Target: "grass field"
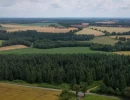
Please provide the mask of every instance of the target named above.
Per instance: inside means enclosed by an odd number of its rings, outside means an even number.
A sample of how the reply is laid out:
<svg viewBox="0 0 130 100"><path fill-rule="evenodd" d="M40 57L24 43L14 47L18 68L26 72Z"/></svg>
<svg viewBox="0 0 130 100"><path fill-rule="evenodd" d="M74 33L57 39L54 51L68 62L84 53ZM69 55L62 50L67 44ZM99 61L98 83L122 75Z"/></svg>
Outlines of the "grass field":
<svg viewBox="0 0 130 100"><path fill-rule="evenodd" d="M99 30L105 31L105 30L111 33L114 32L129 32L130 30L130 28L117 27L102 27L90 26L90 28L94 28L95 30L95 28Z"/></svg>
<svg viewBox="0 0 130 100"><path fill-rule="evenodd" d="M0 40L0 47L2 44L3 40Z"/></svg>
<svg viewBox="0 0 130 100"><path fill-rule="evenodd" d="M118 35L116 36L110 36L110 38L114 38L119 37L117 38L121 37L130 38L130 35Z"/></svg>
<svg viewBox="0 0 130 100"><path fill-rule="evenodd" d="M87 94L86 97L81 99L82 100L121 100L121 99L114 97L101 96L99 95Z"/></svg>
<svg viewBox="0 0 130 100"><path fill-rule="evenodd" d="M76 33L77 34L92 34L96 36L100 36L105 34L104 33L99 31L93 30L89 28L84 28L84 29Z"/></svg>
<svg viewBox="0 0 130 100"><path fill-rule="evenodd" d="M16 45L12 46L0 47L0 51L12 50L16 49L27 48L29 47L22 45ZM2 42L0 40L0 46Z"/></svg>
<svg viewBox="0 0 130 100"><path fill-rule="evenodd" d="M46 32L59 33L65 33L70 31L71 30L77 30L77 28L61 28L63 29L52 27L48 27L34 26L28 26L17 24L2 24L3 28L4 28L9 32L22 31L31 30L35 30L39 32Z"/></svg>
<svg viewBox="0 0 130 100"><path fill-rule="evenodd" d="M35 88L26 87L13 85L3 84L1 82L0 87L0 100L58 100L58 97L61 92L48 90L43 89Z"/></svg>
<svg viewBox="0 0 130 100"><path fill-rule="evenodd" d="M104 37L95 37L94 39L89 41L90 42L102 44L106 44L113 45L118 42L118 40L112 39L106 36L102 36Z"/></svg>
<svg viewBox="0 0 130 100"><path fill-rule="evenodd" d="M0 54L37 54L42 53L42 54L46 53L51 54L69 54L67 53L72 54L76 53L74 54L81 53L86 53L84 54L89 53L105 53L110 54L108 52L98 51L93 51L89 49L91 48L85 47L67 47L65 48L60 48L46 49L42 49L30 48L22 49L12 50L4 51L0 51Z"/></svg>

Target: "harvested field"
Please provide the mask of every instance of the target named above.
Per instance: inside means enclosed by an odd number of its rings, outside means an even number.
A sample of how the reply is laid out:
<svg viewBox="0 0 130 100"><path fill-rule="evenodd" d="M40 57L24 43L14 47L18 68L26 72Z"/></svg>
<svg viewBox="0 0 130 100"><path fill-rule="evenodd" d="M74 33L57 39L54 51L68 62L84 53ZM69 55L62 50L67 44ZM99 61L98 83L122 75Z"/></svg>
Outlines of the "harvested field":
<svg viewBox="0 0 130 100"><path fill-rule="evenodd" d="M117 52L113 52L120 55L130 55L130 51L121 51Z"/></svg>
<svg viewBox="0 0 130 100"><path fill-rule="evenodd" d="M26 26L22 25L8 24L2 24L3 27L9 32L22 31L31 30L35 30L39 32L46 32L59 33L65 33L70 31L71 30L77 30L77 28L62 28L48 27L34 26Z"/></svg>
<svg viewBox="0 0 130 100"><path fill-rule="evenodd" d="M105 30L111 33L114 32L122 32L120 33L125 32L129 32L130 30L130 28L118 27L102 27L90 26L90 28L94 28L95 30L95 28L102 31L106 31Z"/></svg>
<svg viewBox="0 0 130 100"><path fill-rule="evenodd" d="M76 33L77 34L92 34L96 36L100 36L105 34L104 33L99 31L93 30L88 28L84 28L84 29Z"/></svg>
<svg viewBox="0 0 130 100"><path fill-rule="evenodd" d="M1 82L0 87L0 99L3 100L58 100L58 97L60 93L61 92L48 90L45 89L35 88L20 86L15 85L3 84Z"/></svg>
<svg viewBox="0 0 130 100"><path fill-rule="evenodd" d="M16 45L12 46L0 47L0 51L12 50L17 49L28 48L27 46L21 45Z"/></svg>

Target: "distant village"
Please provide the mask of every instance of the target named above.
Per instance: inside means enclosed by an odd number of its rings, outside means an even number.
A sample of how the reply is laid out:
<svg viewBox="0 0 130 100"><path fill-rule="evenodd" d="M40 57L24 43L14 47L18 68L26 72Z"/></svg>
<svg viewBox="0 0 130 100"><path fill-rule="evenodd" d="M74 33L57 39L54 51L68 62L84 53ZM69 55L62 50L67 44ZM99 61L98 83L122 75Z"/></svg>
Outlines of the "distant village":
<svg viewBox="0 0 130 100"><path fill-rule="evenodd" d="M80 28L78 27L84 28L89 27L89 23L84 23L80 24L74 24L70 26L73 27Z"/></svg>

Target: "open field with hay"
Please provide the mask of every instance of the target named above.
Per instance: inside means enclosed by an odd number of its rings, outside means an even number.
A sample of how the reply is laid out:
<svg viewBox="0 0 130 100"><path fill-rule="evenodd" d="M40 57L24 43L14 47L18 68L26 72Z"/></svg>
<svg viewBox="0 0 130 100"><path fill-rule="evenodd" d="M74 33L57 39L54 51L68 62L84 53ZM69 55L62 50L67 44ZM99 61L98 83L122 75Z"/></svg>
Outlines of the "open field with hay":
<svg viewBox="0 0 130 100"><path fill-rule="evenodd" d="M88 41L91 42L101 44L103 44L106 45L104 44L113 45L119 41L106 36L102 36L104 37L96 37L92 40Z"/></svg>
<svg viewBox="0 0 130 100"><path fill-rule="evenodd" d="M95 36L99 36L104 35L104 33L99 31L93 30L89 28L82 28L84 29L80 31L75 34L93 34Z"/></svg>
<svg viewBox="0 0 130 100"><path fill-rule="evenodd" d="M90 26L90 28L93 28L98 30L105 31L105 30L111 33L114 32L122 32L120 33L125 32L129 32L130 30L130 28L118 27L100 27L94 26Z"/></svg>
<svg viewBox="0 0 130 100"><path fill-rule="evenodd" d="M0 51L12 50L17 49L28 48L27 46L21 45L14 45L12 46L0 47Z"/></svg>
<svg viewBox="0 0 130 100"><path fill-rule="evenodd" d="M113 52L113 53L121 55L130 55L130 51L120 51L116 52Z"/></svg>
<svg viewBox="0 0 130 100"><path fill-rule="evenodd" d="M60 93L59 91L53 91L44 89L36 88L27 87L14 85L4 84L1 83L0 86L0 99L3 100L58 100L58 95L59 97Z"/></svg>
<svg viewBox="0 0 130 100"><path fill-rule="evenodd" d="M122 100L120 98L114 97L103 96L91 94L87 94L86 97L81 99L82 100Z"/></svg>
<svg viewBox="0 0 130 100"><path fill-rule="evenodd" d="M39 32L46 32L59 33L65 33L70 31L71 30L77 30L77 28L62 28L48 27L34 26L26 26L18 24L2 24L2 27L8 31L9 32L22 31L31 30L35 30Z"/></svg>
<svg viewBox="0 0 130 100"><path fill-rule="evenodd" d="M40 54L38 53L45 54L72 54L85 53L83 54L92 53L102 53L111 54L109 52L97 51L90 50L90 48L88 47L66 47L62 48L58 48L48 49L44 49L30 48L21 49L13 50L4 51L0 51L0 54Z"/></svg>

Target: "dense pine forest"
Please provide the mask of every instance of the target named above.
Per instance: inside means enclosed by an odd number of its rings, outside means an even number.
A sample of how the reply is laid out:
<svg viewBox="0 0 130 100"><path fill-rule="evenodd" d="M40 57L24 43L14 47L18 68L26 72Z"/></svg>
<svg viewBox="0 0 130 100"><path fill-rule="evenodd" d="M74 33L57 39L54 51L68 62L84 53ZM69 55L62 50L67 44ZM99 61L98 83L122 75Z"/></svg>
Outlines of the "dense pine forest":
<svg viewBox="0 0 130 100"><path fill-rule="evenodd" d="M49 54L43 54L45 55L40 54L34 55L36 54L32 55L0 55L0 80L10 80L8 81L17 80L23 80L30 83L42 83L44 82L52 84L59 84L63 83L76 84L80 84L80 82L87 82L89 86L93 81L97 81L102 80L106 87L111 87L112 90L115 91L118 89L118 92L123 93L124 89L128 86L130 86L130 56L111 55L101 54L68 54L64 55L56 54L53 55Z"/></svg>

